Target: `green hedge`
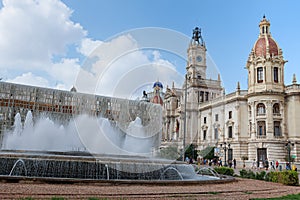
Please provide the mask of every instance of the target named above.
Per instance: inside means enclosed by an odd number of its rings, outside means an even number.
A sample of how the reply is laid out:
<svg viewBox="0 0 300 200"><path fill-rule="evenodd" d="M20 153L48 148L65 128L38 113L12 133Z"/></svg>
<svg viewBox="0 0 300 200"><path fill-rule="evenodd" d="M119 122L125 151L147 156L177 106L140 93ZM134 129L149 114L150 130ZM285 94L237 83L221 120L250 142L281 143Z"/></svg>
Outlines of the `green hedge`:
<svg viewBox="0 0 300 200"><path fill-rule="evenodd" d="M233 176L234 172L235 171L231 168L227 167L215 167L214 170L218 173L224 175L226 175Z"/></svg>
<svg viewBox="0 0 300 200"><path fill-rule="evenodd" d="M255 179L255 177L256 177L254 172L250 170L246 171L248 170L243 169L241 170L240 171L240 176L243 178Z"/></svg>
<svg viewBox="0 0 300 200"><path fill-rule="evenodd" d="M240 176L243 178L247 178L260 180L264 180L272 182L276 182L281 183L285 185L299 185L299 181L298 174L296 171L288 170L280 172L274 171L272 171L266 174L266 172L264 171L259 172L255 173L253 171L249 170L248 171L243 169L241 170L240 171Z"/></svg>
<svg viewBox="0 0 300 200"><path fill-rule="evenodd" d="M291 185L296 186L294 185L299 185L299 181L298 174L296 171L288 170L280 172L269 172L267 175L266 180L268 181L281 183L285 185Z"/></svg>

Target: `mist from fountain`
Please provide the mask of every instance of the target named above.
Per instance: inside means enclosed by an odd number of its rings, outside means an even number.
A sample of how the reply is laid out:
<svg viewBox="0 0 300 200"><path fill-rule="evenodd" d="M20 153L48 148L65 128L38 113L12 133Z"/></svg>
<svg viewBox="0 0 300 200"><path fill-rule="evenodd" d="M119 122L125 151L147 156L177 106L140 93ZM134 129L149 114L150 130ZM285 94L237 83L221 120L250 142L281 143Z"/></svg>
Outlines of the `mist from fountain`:
<svg viewBox="0 0 300 200"><path fill-rule="evenodd" d="M16 113L13 131L7 132L4 135L4 139L2 145L2 149L9 150L21 150L44 151L58 151L62 152L71 151L86 151L90 153L105 154L111 154L142 155L151 156L152 148L158 146L155 142L156 140L151 137L146 137L144 131L140 118L137 118L129 124L128 129L125 133L116 127L112 125L108 119L91 117L87 115L80 115L74 118L74 120L70 120L68 124L64 126L45 117L38 118L34 124L32 114L29 110L25 118L24 127L22 123L20 113Z"/></svg>

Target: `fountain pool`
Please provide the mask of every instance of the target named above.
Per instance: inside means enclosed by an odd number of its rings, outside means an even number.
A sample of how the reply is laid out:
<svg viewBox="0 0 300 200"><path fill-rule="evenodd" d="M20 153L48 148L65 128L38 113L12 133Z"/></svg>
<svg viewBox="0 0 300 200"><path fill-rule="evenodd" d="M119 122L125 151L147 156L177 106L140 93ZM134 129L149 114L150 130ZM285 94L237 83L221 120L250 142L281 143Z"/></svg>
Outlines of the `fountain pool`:
<svg viewBox="0 0 300 200"><path fill-rule="evenodd" d="M85 116L80 116L75 124L71 123L65 127L56 124L47 118L38 121L33 125L31 112L26 116L25 125L21 124L20 116L16 114L14 129L5 135L0 154L0 179L17 181L20 180L27 180L77 182L95 181L102 182L127 182L131 183L146 182L190 182L188 183L231 181L231 178L222 178L217 175L215 176L200 175L196 173L193 166L185 163L153 157L152 150L158 148L157 135L148 136L144 134L139 117L129 125L126 133L122 132L105 119L98 120ZM84 124L82 131L88 135L77 134L80 128Z"/></svg>

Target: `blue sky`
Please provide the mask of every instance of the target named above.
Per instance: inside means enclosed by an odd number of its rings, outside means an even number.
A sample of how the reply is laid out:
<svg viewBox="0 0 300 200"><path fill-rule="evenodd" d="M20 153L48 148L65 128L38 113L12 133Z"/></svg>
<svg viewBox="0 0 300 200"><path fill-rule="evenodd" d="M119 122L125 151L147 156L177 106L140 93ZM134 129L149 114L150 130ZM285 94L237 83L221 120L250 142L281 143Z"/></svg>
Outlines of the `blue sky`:
<svg viewBox="0 0 300 200"><path fill-rule="evenodd" d="M300 78L300 58L299 45L300 25L298 19L300 19L300 1L289 1L270 0L262 1L258 0L244 1L233 0L229 1L207 1L135 0L122 1L112 0L108 1L92 0L79 1L69 0L57 0L44 0L44 6L40 10L58 13L44 16L51 34L37 34L38 30L42 32L45 28L38 29L33 32L28 32L23 22L18 22L22 17L9 17L12 12L4 12L6 7L24 11L23 17L27 12L31 12L33 27L40 27L38 23L45 24L42 20L37 20L37 11L32 11L29 5L41 6L31 0L24 0L22 4L16 0L2 1L0 15L0 36L5 37L8 31L18 30L18 28L12 29L11 27L20 27L20 34L6 40L5 42L14 44L6 48L17 48L6 51L4 59L10 62L0 62L1 71L0 75L7 81L66 89L70 88L76 72L84 65L86 53L83 49L83 41L90 41L95 45L116 38L132 29L148 27L155 27L169 29L191 37L192 30L196 25L201 28L208 52L219 70L227 93L235 91L237 81L240 81L242 89L247 89L247 70L244 68L249 54L259 34L258 25L264 14L271 23L271 32L273 37L282 49L285 59L289 61L285 66L285 84L291 84L293 72ZM159 63L163 62L174 66L179 73L183 74L185 69L185 60L161 52L158 59ZM24 48L28 45L41 50L32 51L36 56L25 58L26 62L15 62L14 56L10 57L9 52L13 53L18 49ZM40 36L40 40L18 46L16 38L21 37L20 41L27 40L32 34ZM65 24L73 23L70 29L59 26L60 20L52 19L66 13ZM154 52L143 52L142 56L149 56ZM24 50L29 55L31 50ZM52 42L42 44L46 40ZM147 62L154 60L150 57ZM45 54L40 53L45 50ZM114 77L113 73L109 76ZM2 44L0 40L0 49ZM23 30L25 34L21 34Z"/></svg>

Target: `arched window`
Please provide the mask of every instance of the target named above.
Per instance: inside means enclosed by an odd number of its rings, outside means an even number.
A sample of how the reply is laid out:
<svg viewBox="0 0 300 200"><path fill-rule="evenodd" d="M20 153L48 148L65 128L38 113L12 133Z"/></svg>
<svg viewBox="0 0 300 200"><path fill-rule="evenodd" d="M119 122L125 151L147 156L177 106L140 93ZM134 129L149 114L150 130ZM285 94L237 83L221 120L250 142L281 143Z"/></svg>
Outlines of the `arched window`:
<svg viewBox="0 0 300 200"><path fill-rule="evenodd" d="M280 107L278 103L275 103L273 106L273 114L277 115L280 114Z"/></svg>
<svg viewBox="0 0 300 200"><path fill-rule="evenodd" d="M259 103L257 106L257 115L265 115L265 105L263 103Z"/></svg>
<svg viewBox="0 0 300 200"><path fill-rule="evenodd" d="M259 83L263 82L264 78L263 73L263 68L262 67L258 67L257 70L257 82Z"/></svg>

